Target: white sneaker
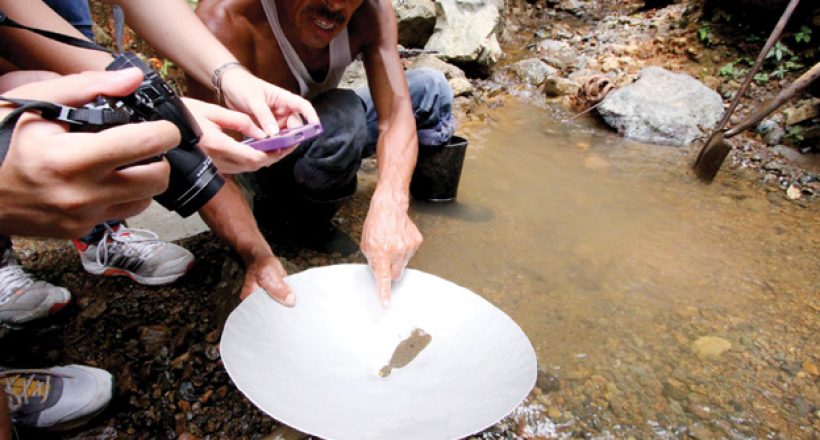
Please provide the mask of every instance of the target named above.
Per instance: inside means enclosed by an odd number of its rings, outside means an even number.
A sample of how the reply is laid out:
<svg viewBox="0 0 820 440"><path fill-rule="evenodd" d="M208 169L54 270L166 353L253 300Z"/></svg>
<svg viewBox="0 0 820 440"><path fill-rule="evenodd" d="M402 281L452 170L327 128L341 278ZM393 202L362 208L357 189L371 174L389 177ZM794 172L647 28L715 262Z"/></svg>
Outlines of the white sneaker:
<svg viewBox="0 0 820 440"><path fill-rule="evenodd" d="M111 374L101 369L78 365L68 365L46 369L0 370L0 386L4 387L6 393L11 417L14 423L33 428L43 428L51 430L68 430L82 425L104 410L112 398L114 382Z"/></svg>
<svg viewBox="0 0 820 440"><path fill-rule="evenodd" d="M70 302L71 296L67 289L53 285L44 281L36 279L21 267L9 249L3 257L6 262L5 266L0 269L0 324L21 324L56 313Z"/></svg>
<svg viewBox="0 0 820 440"><path fill-rule="evenodd" d="M149 230L130 228L121 225L114 229L108 227L100 241L94 244L86 244L78 240L72 240L80 253L82 265L87 272L97 275L110 276L127 276L139 283L147 285L165 285L173 282L185 274L195 260L191 253L178 245L160 240L156 234Z"/></svg>

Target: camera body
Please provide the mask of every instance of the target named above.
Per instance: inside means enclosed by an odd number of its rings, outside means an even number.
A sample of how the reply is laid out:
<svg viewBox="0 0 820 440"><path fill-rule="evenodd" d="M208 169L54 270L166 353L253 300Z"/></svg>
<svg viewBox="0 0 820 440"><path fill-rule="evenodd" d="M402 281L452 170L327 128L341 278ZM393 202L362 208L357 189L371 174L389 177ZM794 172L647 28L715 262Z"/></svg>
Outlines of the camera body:
<svg viewBox="0 0 820 440"><path fill-rule="evenodd" d="M187 108L169 85L152 69L133 53L122 53L105 69L111 71L137 67L143 72L143 81L132 94L119 98L101 98L94 104L87 106L94 108L109 108L114 111L127 113L130 122L165 120L175 123L181 134L181 143L164 154L171 167L169 186L165 192L154 197L165 208L176 212L183 217L187 217L197 211L219 191L224 183L224 179L218 172L211 158L202 152L197 145L202 134L200 128Z"/></svg>

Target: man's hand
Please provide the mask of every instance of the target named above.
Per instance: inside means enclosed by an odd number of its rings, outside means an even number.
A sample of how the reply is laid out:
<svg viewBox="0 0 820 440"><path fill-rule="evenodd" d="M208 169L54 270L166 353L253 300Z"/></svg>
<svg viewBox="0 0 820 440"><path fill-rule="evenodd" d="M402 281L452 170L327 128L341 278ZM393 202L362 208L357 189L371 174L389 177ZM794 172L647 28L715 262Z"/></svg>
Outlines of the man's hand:
<svg viewBox="0 0 820 440"><path fill-rule="evenodd" d="M199 146L212 158L220 173L227 174L234 174L246 172L252 172L277 162L295 149L298 144L288 148L266 152L259 151L237 141L223 132L223 130L231 130L239 132L248 137L259 139L266 138L267 134L256 126L248 115L198 100L190 98L182 98L185 104L195 118L203 133Z"/></svg>
<svg viewBox="0 0 820 440"><path fill-rule="evenodd" d="M290 128L303 125L300 114L310 123L319 123L318 115L309 101L291 92L264 81L242 68L235 68L226 71L223 75L222 82L222 90L227 106L255 117L258 123L268 136L272 136L279 132L279 128Z"/></svg>
<svg viewBox="0 0 820 440"><path fill-rule="evenodd" d="M385 191L380 191L378 187L373 196L367 216L364 223L362 235L361 248L374 272L377 286L377 293L383 307L388 307L390 302L392 281L400 279L404 269L423 241L422 235L407 213L407 204L396 200Z"/></svg>
<svg viewBox="0 0 820 440"><path fill-rule="evenodd" d="M296 301L295 296L290 288L283 279L287 274L278 258L272 255L270 256L255 258L251 261L246 263L247 266L245 279L240 296L243 300L261 286L273 299L282 304L291 307L295 305Z"/></svg>
<svg viewBox="0 0 820 440"><path fill-rule="evenodd" d="M15 128L6 158L0 169L0 229L5 234L13 234L68 238L84 235L101 221L131 216L145 209L153 196L163 192L167 188L170 169L166 161L155 161L139 165L134 164L157 156L180 143L180 133L172 123L165 121L123 125L95 133L69 133L65 125L45 120L33 113L22 117ZM142 74L137 68L113 72L91 72L28 84L6 92L4 96L54 102L72 106L79 106L91 101L98 95L123 96L132 92L142 81ZM0 117L7 115L13 107L1 106Z"/></svg>

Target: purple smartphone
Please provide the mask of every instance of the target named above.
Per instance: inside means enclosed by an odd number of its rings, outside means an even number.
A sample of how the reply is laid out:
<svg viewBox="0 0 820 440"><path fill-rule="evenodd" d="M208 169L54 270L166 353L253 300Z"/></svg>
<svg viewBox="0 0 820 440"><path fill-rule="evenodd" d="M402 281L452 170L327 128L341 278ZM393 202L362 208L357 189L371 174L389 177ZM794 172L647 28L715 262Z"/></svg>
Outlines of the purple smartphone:
<svg viewBox="0 0 820 440"><path fill-rule="evenodd" d="M262 151L271 151L286 148L294 145L300 142L312 139L323 133L322 124L316 123L314 124L307 124L300 127L282 130L276 135L272 137L260 140L246 139L243 143L250 146L255 149Z"/></svg>

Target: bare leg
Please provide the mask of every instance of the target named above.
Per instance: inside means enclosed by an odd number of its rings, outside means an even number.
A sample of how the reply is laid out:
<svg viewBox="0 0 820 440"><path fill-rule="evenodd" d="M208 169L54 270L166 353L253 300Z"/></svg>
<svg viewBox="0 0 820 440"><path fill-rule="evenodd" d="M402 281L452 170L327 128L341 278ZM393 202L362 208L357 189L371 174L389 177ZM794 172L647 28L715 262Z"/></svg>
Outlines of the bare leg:
<svg viewBox="0 0 820 440"><path fill-rule="evenodd" d="M7 399L4 388L4 386L0 386L0 440L12 440L11 427L11 421L7 405L8 404Z"/></svg>

